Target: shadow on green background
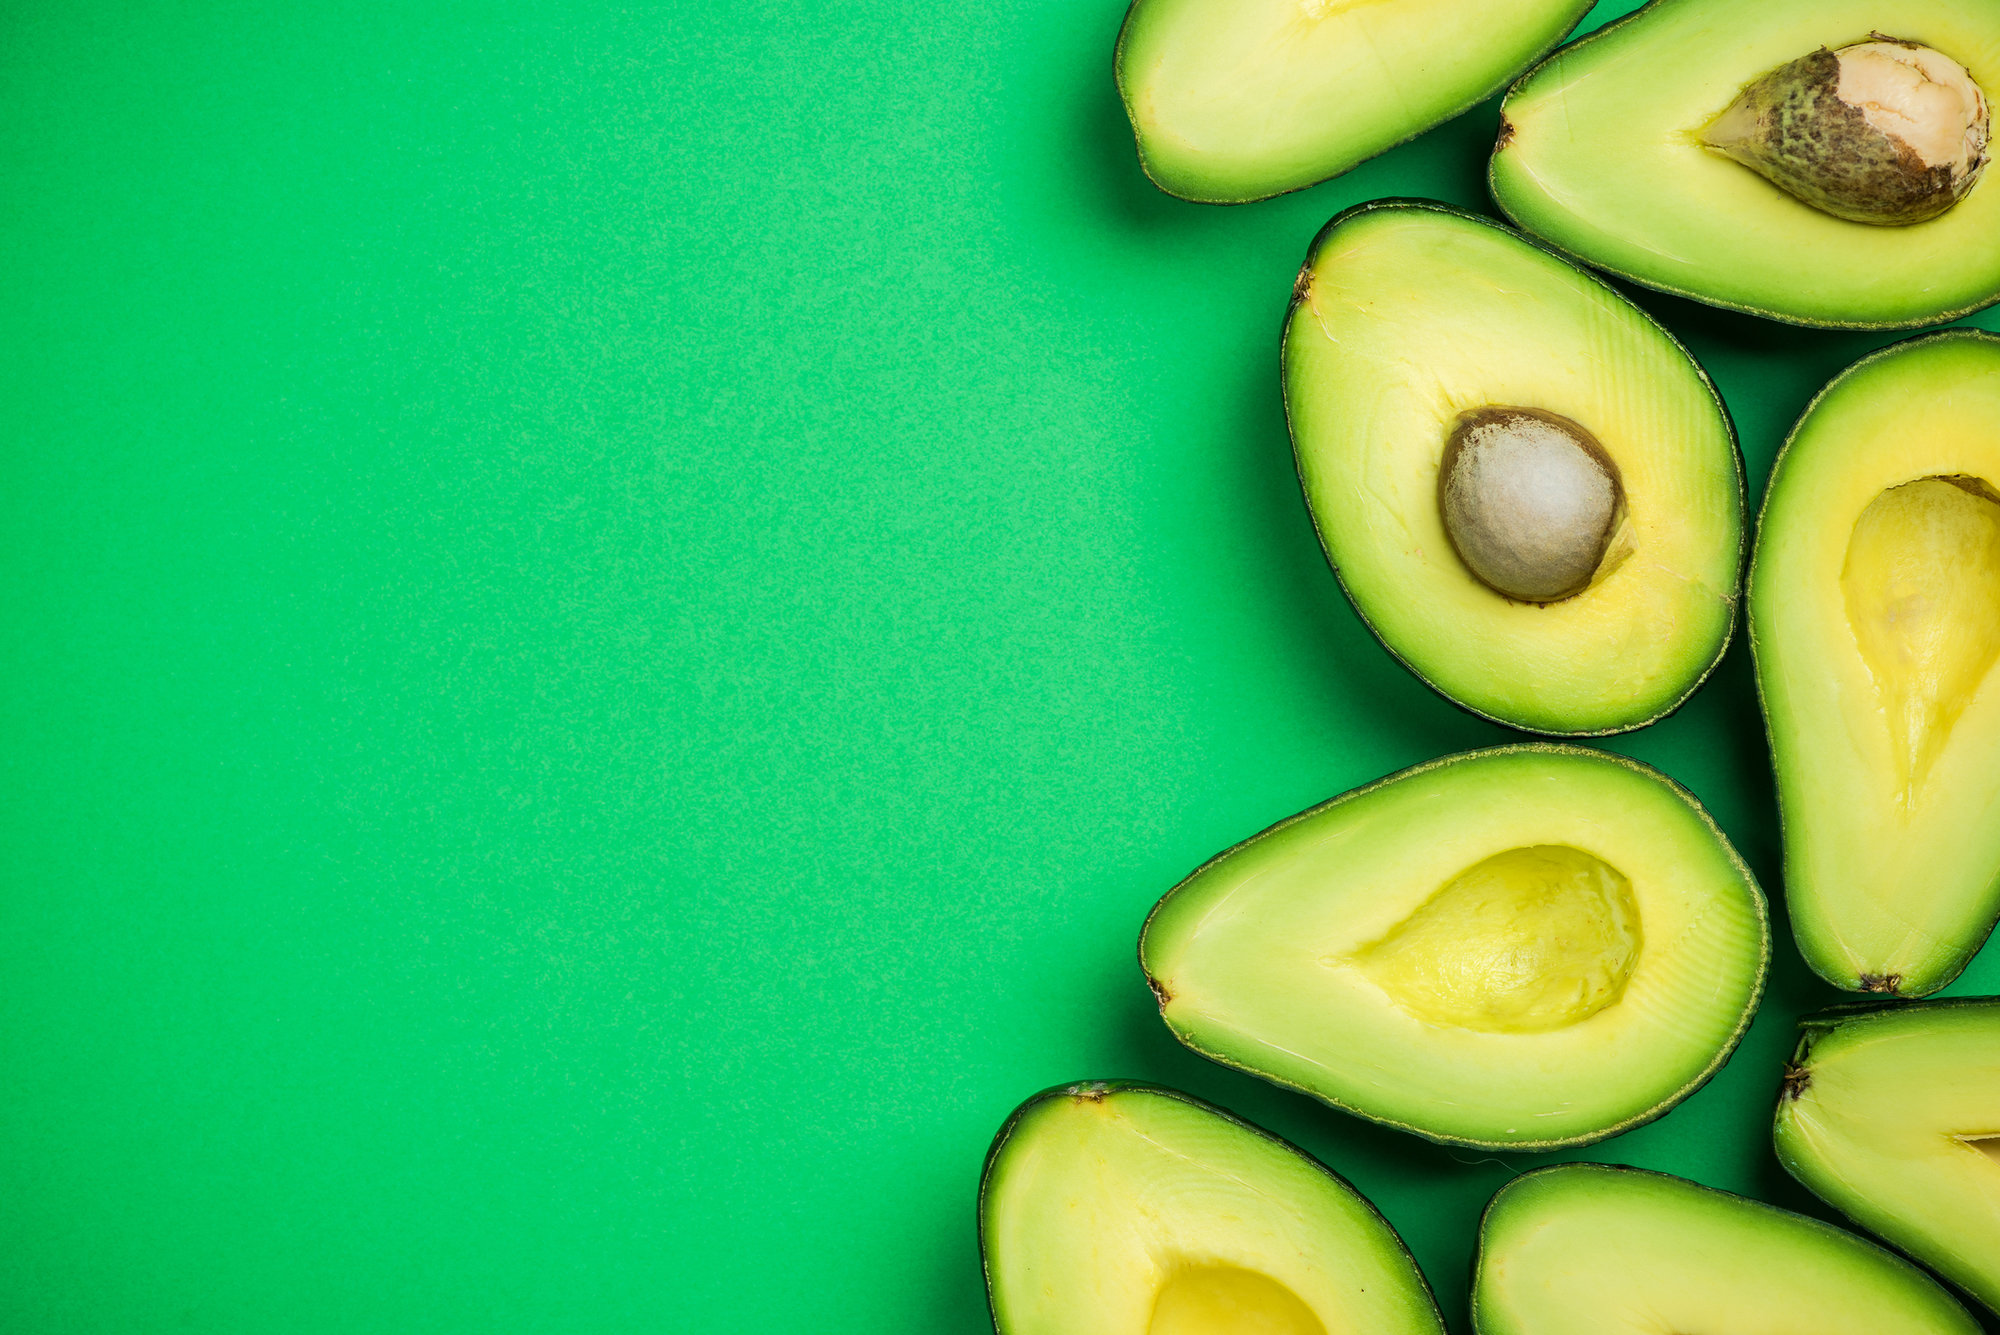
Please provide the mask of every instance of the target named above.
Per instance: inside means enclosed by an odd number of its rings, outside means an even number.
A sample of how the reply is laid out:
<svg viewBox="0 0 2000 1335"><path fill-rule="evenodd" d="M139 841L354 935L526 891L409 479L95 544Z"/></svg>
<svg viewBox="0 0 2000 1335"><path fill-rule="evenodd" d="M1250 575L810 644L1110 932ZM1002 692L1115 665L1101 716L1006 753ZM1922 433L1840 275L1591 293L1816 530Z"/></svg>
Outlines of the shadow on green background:
<svg viewBox="0 0 2000 1335"><path fill-rule="evenodd" d="M982 1330L971 1199L987 1138L1021 1097L1068 1078L1135 1075L1185 1087L1289 1136L1352 1178L1405 1233L1461 1331L1472 1224L1485 1197L1528 1158L1454 1153L1365 1125L1192 1058L1157 1023L1132 955L1144 910L1206 855L1300 808L1409 763L1510 735L1449 708L1397 668L1357 624L1319 558L1292 478L1275 375L1277 324L1306 241L1340 207L1382 194L1428 195L1479 208L1493 103L1322 188L1243 210L1180 205L1140 178L1108 76L1116 6L354 4L286 14L250 4L112 5L19 3L0 22L0 338L8 434L0 481L0 1328L29 1332ZM1736 1060L1670 1118L1578 1156L1664 1168L1803 1208L1766 1149L1767 1114L1795 1015L1834 999L1805 973L1782 928L1769 1001ZM1711 369L1737 418L1754 488L1811 392L1884 336L1798 332L1641 294ZM1692 786L1775 890L1775 813L1742 646L1679 716L1614 744ZM1953 992L1995 990L1990 955Z"/></svg>

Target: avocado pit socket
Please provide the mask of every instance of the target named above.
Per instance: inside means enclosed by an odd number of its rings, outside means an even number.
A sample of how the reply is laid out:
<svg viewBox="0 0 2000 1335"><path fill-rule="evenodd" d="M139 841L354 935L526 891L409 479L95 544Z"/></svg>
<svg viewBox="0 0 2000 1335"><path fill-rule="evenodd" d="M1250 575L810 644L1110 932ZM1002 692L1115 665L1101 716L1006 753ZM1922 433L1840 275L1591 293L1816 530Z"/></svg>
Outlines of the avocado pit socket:
<svg viewBox="0 0 2000 1335"><path fill-rule="evenodd" d="M1543 844L1513 848L1493 855L1463 870L1394 929L1353 957L1363 972L1405 1011L1425 1021L1490 1032L1539 1033L1577 1024L1620 1000L1642 950L1639 910L1628 877L1602 859L1572 846Z"/></svg>
<svg viewBox="0 0 2000 1335"><path fill-rule="evenodd" d="M1290 1288L1263 1273L1228 1264L1200 1263L1175 1267L1157 1292L1146 1335L1223 1335L1238 1331L1254 1331L1264 1335L1327 1335L1325 1325Z"/></svg>
<svg viewBox="0 0 2000 1335"><path fill-rule="evenodd" d="M1874 682L1892 742L1904 806L1914 802L1959 718L2000 654L2000 496L1983 478L1933 475L1881 491L1854 522L1840 577L1847 615L1862 658Z"/></svg>

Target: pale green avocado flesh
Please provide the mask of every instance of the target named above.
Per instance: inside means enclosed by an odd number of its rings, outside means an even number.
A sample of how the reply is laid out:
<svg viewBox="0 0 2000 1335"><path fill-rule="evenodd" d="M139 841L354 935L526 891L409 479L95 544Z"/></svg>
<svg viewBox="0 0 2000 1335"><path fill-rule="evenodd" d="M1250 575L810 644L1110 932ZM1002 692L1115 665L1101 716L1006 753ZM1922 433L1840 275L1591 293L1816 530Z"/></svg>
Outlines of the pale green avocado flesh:
<svg viewBox="0 0 2000 1335"><path fill-rule="evenodd" d="M1489 177L1494 199L1515 223L1589 263L1639 283L1720 306L1807 325L1891 328L1939 322L1991 303L2000 293L2000 188L1991 172L1976 180L1938 217L1889 227L1834 215L1703 141L1712 124L1762 78L1816 53L1866 42L1876 33L1929 47L1958 63L1989 99L2000 90L2000 5L1942 0L1656 0L1635 15L1553 54L1510 89Z"/></svg>
<svg viewBox="0 0 2000 1335"><path fill-rule="evenodd" d="M1604 734L1642 726L1671 711L1701 683L1722 653L1734 622L1744 533L1741 470L1730 423L1705 375L1671 336L1609 287L1505 227L1429 202L1395 201L1363 205L1336 218L1317 238L1297 282L1283 342L1284 389L1299 475L1322 545L1358 612L1389 650L1441 694L1473 712L1531 731L1562 735ZM1467 472L1462 439L1480 423L1514 427L1518 463ZM1466 498L1459 483L1485 476L1483 495Z"/></svg>
<svg viewBox="0 0 2000 1335"><path fill-rule="evenodd" d="M1818 1221L1664 1174L1585 1163L1545 1168L1514 1179L1496 1194L1482 1221L1472 1294L1473 1327L1477 1335L1894 1335L1975 1335L1981 1329L1960 1304L1917 1268L1865 1240Z"/></svg>
<svg viewBox="0 0 2000 1335"><path fill-rule="evenodd" d="M1186 1095L1143 1085L1086 1082L1049 1091L1025 1103L1003 1128L989 1157L980 1197L980 1234L997 1335L1442 1335L1443 1325L1423 1278L1393 1229L1347 1183L1293 1147Z"/></svg>
<svg viewBox="0 0 2000 1335"><path fill-rule="evenodd" d="M1993 1309L2000 1312L2000 998L1980 998L1831 1013L1804 1021L1801 1043L1786 1076L1774 1134L1778 1157L1795 1178L1843 1213L1936 1270Z"/></svg>
<svg viewBox="0 0 2000 1335"><path fill-rule="evenodd" d="M1345 1109L1440 1141L1486 1147L1544 1148L1590 1142L1660 1114L1708 1078L1735 1045L1759 998L1769 946L1763 898L1740 860L1689 795L1639 763L1580 748L1539 744L1468 753L1401 773L1291 819L1216 858L1167 894L1147 921L1140 956L1170 1030L1197 1052Z"/></svg>
<svg viewBox="0 0 2000 1335"><path fill-rule="evenodd" d="M1801 953L1821 977L1851 990L1917 997L1941 988L1961 971L2000 916L2000 619L2000 336L1959 329L1914 340L1874 354L1835 379L1805 413L1780 456L1769 483L1750 583L1748 621L1779 791L1788 906Z"/></svg>
<svg viewBox="0 0 2000 1335"><path fill-rule="evenodd" d="M1260 199L1325 180L1465 110L1492 94L1569 32L1590 6L1589 0L1134 0L1120 35L1115 73L1147 173L1166 191L1193 201L1227 203Z"/></svg>

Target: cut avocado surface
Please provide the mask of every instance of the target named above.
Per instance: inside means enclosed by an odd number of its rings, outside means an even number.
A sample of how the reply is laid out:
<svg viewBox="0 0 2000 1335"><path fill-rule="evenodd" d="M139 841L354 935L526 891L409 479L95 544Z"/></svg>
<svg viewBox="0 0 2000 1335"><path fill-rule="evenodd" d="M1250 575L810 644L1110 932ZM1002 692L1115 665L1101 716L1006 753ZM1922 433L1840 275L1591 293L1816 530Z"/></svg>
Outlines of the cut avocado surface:
<svg viewBox="0 0 2000 1335"><path fill-rule="evenodd" d="M1996 1310L2000 1310L2000 998L1980 998L1839 1011L1808 1019L1778 1107L1774 1139L1779 1158L1798 1181L1853 1219L1924 1262Z"/></svg>
<svg viewBox="0 0 2000 1335"><path fill-rule="evenodd" d="M2000 336L1960 329L1912 340L1870 356L1835 379L1802 416L1773 469L1758 537L1749 593L1750 636L1771 743L1783 826L1787 902L1802 955L1827 980L1847 989L1913 996L1932 992L1959 974L2000 915L2000 687L1991 668L2000 652Z"/></svg>
<svg viewBox="0 0 2000 1335"><path fill-rule="evenodd" d="M1596 1140L1660 1115L1718 1069L1747 1024L1760 992L1769 947L1763 900L1747 869L1691 797L1651 768L1578 747L1534 744L1469 753L1416 767L1296 816L1212 860L1167 894L1147 920L1139 955L1168 1027L1195 1051L1363 1116L1445 1142L1486 1147L1547 1148Z"/></svg>
<svg viewBox="0 0 2000 1335"><path fill-rule="evenodd" d="M1120 35L1115 61L1116 77L1146 171L1163 190L1193 201L1222 203L1250 201L1296 189L1338 174L1488 98L1569 32L1591 6L1586 0L1134 0Z"/></svg>
<svg viewBox="0 0 2000 1335"><path fill-rule="evenodd" d="M1495 201L1517 224L1596 266L1642 284L1725 307L1801 324L1889 328L1939 322L1990 303L2000 292L2000 186L1952 163L1940 165L1942 186L1956 202L1926 221L1886 226L1828 212L1842 192L1830 188L1816 206L1778 181L1816 164L1798 150L1844 140L1840 124L1815 120L1773 144L1781 100L1752 93L1749 110L1761 118L1762 145L1724 113L1774 72L1789 69L1795 86L1813 72L1795 63L1869 42L1875 33L1934 51L1965 72L1988 101L2000 88L2000 5L1949 0L1657 0L1636 14L1556 53L1522 78L1506 97L1489 179ZM1922 214L1924 189L1882 206L1888 216ZM1868 193L1895 162L1892 153L1851 183ZM1942 163L1945 150L1915 136ZM1861 115L1827 100L1835 112Z"/></svg>
<svg viewBox="0 0 2000 1335"><path fill-rule="evenodd" d="M1282 343L1286 403L1300 478L1323 548L1358 612L1387 648L1441 694L1475 713L1528 730L1559 735L1603 734L1641 726L1671 711L1700 684L1723 652L1734 621L1743 541L1742 473L1729 420L1704 373L1669 334L1604 284L1503 226L1425 201L1381 201L1342 213L1317 237L1299 276Z"/></svg>
<svg viewBox="0 0 2000 1335"><path fill-rule="evenodd" d="M1003 1127L988 1158L980 1196L980 1234L993 1318L999 1335L1412 1335L1443 1335L1443 1324L1423 1278L1390 1225L1346 1182L1294 1147L1184 1094L1150 1086L1088 1081L1048 1091L1024 1103Z"/></svg>
<svg viewBox="0 0 2000 1335"><path fill-rule="evenodd" d="M1980 1328L1960 1304L1917 1268L1865 1240L1818 1221L1657 1172L1576 1163L1542 1169L1514 1179L1495 1196L1482 1219L1472 1294L1473 1328L1480 1335L1647 1335L1702 1332L1785 1335L1976 1335Z"/></svg>

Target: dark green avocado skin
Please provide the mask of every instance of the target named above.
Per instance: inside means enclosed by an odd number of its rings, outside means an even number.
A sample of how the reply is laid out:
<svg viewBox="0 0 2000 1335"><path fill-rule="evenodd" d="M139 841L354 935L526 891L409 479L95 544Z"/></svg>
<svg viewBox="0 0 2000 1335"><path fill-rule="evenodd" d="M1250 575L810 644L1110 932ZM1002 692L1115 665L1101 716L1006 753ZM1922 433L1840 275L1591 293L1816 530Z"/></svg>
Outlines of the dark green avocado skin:
<svg viewBox="0 0 2000 1335"><path fill-rule="evenodd" d="M1652 725L1676 713L1710 678L1733 640L1741 608L1743 573L1751 536L1748 524L1743 526L1735 558L1736 579L1729 596L1730 620L1713 658L1695 675L1681 696L1650 715L1610 727L1570 731L1523 730L1519 723L1486 713L1450 695L1402 655L1373 624L1349 588L1306 493L1297 433L1291 421L1288 395L1286 399L1287 429L1304 505L1323 556L1355 614L1382 648L1398 663L1448 703L1474 717L1510 728L1558 738L1586 738L1616 735ZM1576 258L1534 236L1481 215L1438 201L1412 197L1390 197L1356 204L1334 216L1319 230L1309 245L1281 323L1279 357L1281 390L1284 382L1285 346L1295 309L1303 299L1312 266L1325 239L1341 224L1363 214L1386 209L1422 209L1466 219L1504 232L1577 269L1585 278L1615 293L1615 289L1579 264ZM1747 513L1747 491L1738 432L1731 412L1705 368L1670 330L1642 311L1638 312L1688 358L1719 412L1730 439L1735 470L1738 508Z"/></svg>

